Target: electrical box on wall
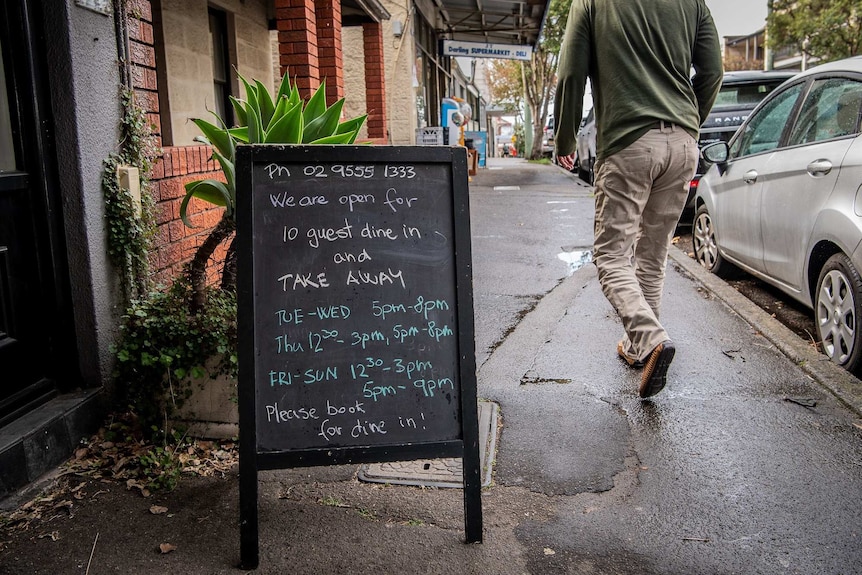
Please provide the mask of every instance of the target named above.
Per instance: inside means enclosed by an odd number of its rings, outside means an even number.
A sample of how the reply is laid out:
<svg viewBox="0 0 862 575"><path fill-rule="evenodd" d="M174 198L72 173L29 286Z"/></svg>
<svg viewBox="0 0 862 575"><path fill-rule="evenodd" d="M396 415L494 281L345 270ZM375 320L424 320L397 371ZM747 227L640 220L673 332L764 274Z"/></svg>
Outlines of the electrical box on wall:
<svg viewBox="0 0 862 575"><path fill-rule="evenodd" d="M136 217L140 218L142 210L140 181L139 168L132 166L121 166L117 166L117 176L119 187L124 190L128 191L132 199L132 204Z"/></svg>

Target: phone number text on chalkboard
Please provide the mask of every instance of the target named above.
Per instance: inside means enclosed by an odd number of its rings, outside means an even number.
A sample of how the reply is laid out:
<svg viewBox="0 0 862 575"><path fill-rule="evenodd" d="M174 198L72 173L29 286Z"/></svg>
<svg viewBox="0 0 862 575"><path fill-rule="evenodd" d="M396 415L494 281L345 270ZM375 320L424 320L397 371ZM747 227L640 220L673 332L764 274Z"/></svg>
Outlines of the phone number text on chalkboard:
<svg viewBox="0 0 862 575"><path fill-rule="evenodd" d="M308 165L303 167L301 172L304 177L326 178L332 176L347 178L362 178L369 179L374 177L376 172L386 178L392 178L411 179L416 177L416 171L414 167L409 165L348 165L333 164L329 165ZM289 166L272 163L264 167L270 179L280 179L292 177L296 169L292 172Z"/></svg>

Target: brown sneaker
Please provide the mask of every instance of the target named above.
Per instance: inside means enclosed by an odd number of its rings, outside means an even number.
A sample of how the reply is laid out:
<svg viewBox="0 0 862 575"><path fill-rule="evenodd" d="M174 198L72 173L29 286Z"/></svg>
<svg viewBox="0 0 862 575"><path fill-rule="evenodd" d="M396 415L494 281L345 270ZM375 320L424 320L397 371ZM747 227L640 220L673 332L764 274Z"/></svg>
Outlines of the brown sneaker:
<svg viewBox="0 0 862 575"><path fill-rule="evenodd" d="M630 367L635 368L641 368L645 365L643 361L634 359L630 357L625 353L623 345L623 341L622 340L617 343L617 350L619 357L623 359Z"/></svg>
<svg viewBox="0 0 862 575"><path fill-rule="evenodd" d="M641 383L639 387L639 396L642 398L648 398L660 392L666 386L666 380L667 370L674 357L675 349L672 341L668 340L658 345L651 353L648 358L645 365Z"/></svg>

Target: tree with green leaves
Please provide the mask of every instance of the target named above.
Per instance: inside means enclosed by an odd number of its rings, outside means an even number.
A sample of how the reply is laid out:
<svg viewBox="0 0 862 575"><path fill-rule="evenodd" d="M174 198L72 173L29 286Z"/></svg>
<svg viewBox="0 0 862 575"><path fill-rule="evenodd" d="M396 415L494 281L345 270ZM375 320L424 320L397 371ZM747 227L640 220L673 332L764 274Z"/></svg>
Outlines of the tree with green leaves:
<svg viewBox="0 0 862 575"><path fill-rule="evenodd" d="M858 55L862 46L862 0L771 0L771 10L767 20L767 40L770 48L777 49L787 46L793 46L802 53L825 62Z"/></svg>
<svg viewBox="0 0 862 575"><path fill-rule="evenodd" d="M506 109L521 110L522 105L529 109L533 124L533 140L532 149L527 152L530 159L537 159L541 157L541 145L543 130L548 118L548 109L553 99L556 85L556 74L560 48L570 6L572 0L551 0L547 12L542 34L534 48L529 62L507 61L492 64L489 68L490 85L494 101Z"/></svg>
<svg viewBox="0 0 862 575"><path fill-rule="evenodd" d="M507 115L520 116L524 93L522 83L520 62L516 60L502 59L490 59L487 65L487 80L492 100L496 106L502 109Z"/></svg>

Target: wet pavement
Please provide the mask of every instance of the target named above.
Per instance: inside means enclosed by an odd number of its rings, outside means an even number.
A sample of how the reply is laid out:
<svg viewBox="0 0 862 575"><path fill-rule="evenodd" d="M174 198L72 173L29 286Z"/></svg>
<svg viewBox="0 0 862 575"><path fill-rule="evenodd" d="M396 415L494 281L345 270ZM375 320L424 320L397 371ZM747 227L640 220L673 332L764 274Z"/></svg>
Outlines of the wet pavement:
<svg viewBox="0 0 862 575"><path fill-rule="evenodd" d="M862 574L862 527L858 519L862 501L862 402L858 380L838 370L725 284L675 255L669 263L662 318L678 349L665 390L648 402L637 398L638 373L619 360L614 347L622 334L620 323L601 293L590 258L593 206L590 188L563 170L514 158L493 160L470 183L477 363L480 398L500 406L492 485L483 490L484 543L463 545L463 498L460 490L364 483L357 479L358 465L264 472L260 474L261 573L704 574ZM85 483L75 514L34 525L32 534L15 537L0 553L0 573L232 573L238 558L237 480L231 476L220 479L186 479L175 492L147 500L117 484ZM154 502L170 508L170 518L146 511ZM162 556L157 547L168 540L177 550Z"/></svg>

